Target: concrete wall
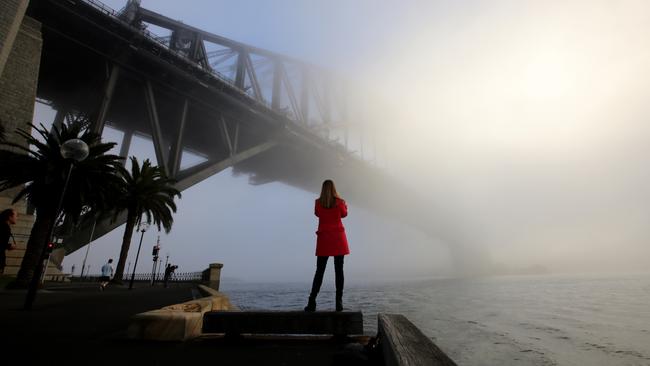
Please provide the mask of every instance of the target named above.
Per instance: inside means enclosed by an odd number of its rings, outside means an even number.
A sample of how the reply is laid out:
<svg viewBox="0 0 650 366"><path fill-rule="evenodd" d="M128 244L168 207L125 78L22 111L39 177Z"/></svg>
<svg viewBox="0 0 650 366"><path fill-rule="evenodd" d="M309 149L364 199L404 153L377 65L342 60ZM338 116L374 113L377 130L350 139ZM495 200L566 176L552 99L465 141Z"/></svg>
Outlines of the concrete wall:
<svg viewBox="0 0 650 366"><path fill-rule="evenodd" d="M17 137L14 131L18 128L28 129L33 117L41 54L42 39L40 23L24 15L28 1L0 0L0 121L5 129L5 136L6 140L20 143L25 141ZM4 274L15 276L21 263L25 248L34 220L33 215L28 215L25 201L21 201L13 205L10 203L18 191L18 188L0 192L0 210L13 206L19 214L18 222L12 229L15 238L19 249L7 252L7 266Z"/></svg>
<svg viewBox="0 0 650 366"><path fill-rule="evenodd" d="M32 123L34 110L41 54L42 41L40 27L40 23L29 17L24 17L9 56L5 63L3 72L0 76L0 122L4 125L7 141L20 142L14 132L18 128L28 128L28 123ZM0 7L0 13L4 10Z"/></svg>
<svg viewBox="0 0 650 366"><path fill-rule="evenodd" d="M14 41L18 33L28 4L29 0L0 0L0 75L2 75L3 70L12 50Z"/></svg>

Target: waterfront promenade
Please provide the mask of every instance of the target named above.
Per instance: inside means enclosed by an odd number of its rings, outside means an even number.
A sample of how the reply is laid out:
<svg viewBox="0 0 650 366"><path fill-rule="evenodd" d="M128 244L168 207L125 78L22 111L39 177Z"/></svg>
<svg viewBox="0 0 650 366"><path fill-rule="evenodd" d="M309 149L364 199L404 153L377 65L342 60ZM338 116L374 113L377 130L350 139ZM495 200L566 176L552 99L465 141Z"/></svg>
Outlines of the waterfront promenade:
<svg viewBox="0 0 650 366"><path fill-rule="evenodd" d="M313 340L303 339L285 340L251 339L229 342L219 337L203 337L189 342L151 342L128 340L125 336L130 317L135 314L190 300L200 296L192 284L175 284L169 288L155 287L140 284L132 290L120 286L108 287L106 291L100 292L97 284L70 283L62 285L50 285L39 292L32 311L21 310L26 291L0 290L0 339L6 352L14 349L20 360L45 361L52 365L74 365L78 364L95 365L168 365L172 364L183 365L193 362L206 362L224 365L321 365L370 364L353 357L345 344L327 340Z"/></svg>

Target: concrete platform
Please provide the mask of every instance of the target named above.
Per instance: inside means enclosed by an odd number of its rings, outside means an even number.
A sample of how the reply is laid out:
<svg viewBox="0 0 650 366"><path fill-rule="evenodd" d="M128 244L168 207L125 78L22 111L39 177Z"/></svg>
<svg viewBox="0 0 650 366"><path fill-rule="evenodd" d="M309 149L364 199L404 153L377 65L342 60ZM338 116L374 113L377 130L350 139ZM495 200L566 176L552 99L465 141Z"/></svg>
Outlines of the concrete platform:
<svg viewBox="0 0 650 366"><path fill-rule="evenodd" d="M249 311L243 312L221 311L209 311L203 315L203 333L223 333L228 335L255 334L334 335L338 336L353 335L363 335L363 318L361 312L316 312L294 311Z"/></svg>
<svg viewBox="0 0 650 366"><path fill-rule="evenodd" d="M182 365L190 363L217 363L221 365L373 365L377 362L363 355L363 348L369 337L350 338L344 341L327 339L255 338L240 339L234 342L223 337L201 337L185 342L164 342L131 340L127 338L127 329L133 315L192 300L201 295L194 285L175 285L169 288L142 286L130 291L123 287L108 287L106 291L100 292L96 284L73 283L68 287L60 285L56 287L39 291L32 311L21 310L26 291L14 291L0 290L0 323L2 327L0 338L4 350L13 350L22 362L29 361L68 365L115 365L117 361L122 365Z"/></svg>

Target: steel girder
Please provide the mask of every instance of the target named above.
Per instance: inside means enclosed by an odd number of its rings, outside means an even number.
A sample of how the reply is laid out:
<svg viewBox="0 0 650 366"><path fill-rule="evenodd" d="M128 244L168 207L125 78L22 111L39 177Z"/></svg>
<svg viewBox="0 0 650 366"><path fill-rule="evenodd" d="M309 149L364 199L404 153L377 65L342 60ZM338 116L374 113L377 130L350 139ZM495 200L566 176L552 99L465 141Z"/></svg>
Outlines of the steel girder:
<svg viewBox="0 0 650 366"><path fill-rule="evenodd" d="M47 100L62 113L75 110L92 116L92 130L101 133L107 125L123 133L120 155L128 157L133 135L151 137L157 162L172 177L176 179L178 188L183 190L218 172L264 155L277 156L272 152L281 147L290 166L292 158L311 159L319 154L332 155L331 162L353 158L344 147L323 138L323 130L342 123L329 120L313 123L308 120L312 106L322 115L331 116L332 111L322 75L317 68L287 57L232 41L182 24L130 4L131 13L126 19L102 8L98 13L95 0L61 2L54 0L43 0L30 3L30 14L43 23L44 50L39 81L39 98ZM185 54L142 32L138 25L147 20L169 27L175 31L192 33L190 52ZM206 68L200 58L215 55L223 60L236 59L239 80L225 80ZM68 254L86 244L89 238L88 225L83 225L64 241ZM97 238L123 222L124 216L119 216L117 221L99 220L92 239ZM205 161L196 166L180 169L184 150L202 155ZM271 83L265 84L259 79L265 75L256 67L260 64L271 66ZM225 48L218 52L206 52L200 42L216 42ZM255 182L265 175L259 169L269 169L267 163L250 171ZM252 56L267 58L264 63ZM294 174L309 174L303 170ZM330 164L327 159L319 163ZM293 112L283 113L288 108Z"/></svg>
<svg viewBox="0 0 650 366"><path fill-rule="evenodd" d="M332 74L324 69L297 59L245 44L196 28L141 7L139 1L131 0L119 16L133 26L143 30L148 23L167 29L172 33L168 40L163 41L170 49L180 53L203 68L219 75L247 94L276 111L284 113L289 110L289 117L295 121L308 125L340 126L344 121L331 121L334 115L342 116L342 113L333 113L333 109L339 111L344 107L339 103L333 102L328 84L332 82ZM272 77L260 79L258 76L262 68L267 68ZM258 61L252 60L254 55ZM312 107L309 100L314 101Z"/></svg>

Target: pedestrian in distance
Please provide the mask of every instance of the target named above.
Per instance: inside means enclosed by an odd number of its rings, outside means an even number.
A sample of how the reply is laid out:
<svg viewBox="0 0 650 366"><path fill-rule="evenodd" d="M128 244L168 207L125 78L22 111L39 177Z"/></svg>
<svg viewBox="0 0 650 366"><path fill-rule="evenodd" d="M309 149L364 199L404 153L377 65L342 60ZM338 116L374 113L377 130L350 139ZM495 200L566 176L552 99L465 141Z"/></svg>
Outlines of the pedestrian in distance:
<svg viewBox="0 0 650 366"><path fill-rule="evenodd" d="M101 276L100 291L104 291L108 284L112 278L114 273L114 269L112 264L113 260L111 257L101 268Z"/></svg>
<svg viewBox="0 0 650 366"><path fill-rule="evenodd" d="M166 288L168 287L168 283L175 271L178 267L179 266L175 265L168 264L165 270L164 279L164 287Z"/></svg>
<svg viewBox="0 0 650 366"><path fill-rule="evenodd" d="M3 210L0 214L0 275L4 274L4 272L6 265L6 251L16 249L17 245L11 231L11 225L15 225L17 221L18 215L16 211L12 208Z"/></svg>
<svg viewBox="0 0 650 366"><path fill-rule="evenodd" d="M328 260L330 256L334 257L336 291L336 311L343 311L342 299L344 284L344 274L343 270L344 256L350 253L344 227L341 219L347 216L348 212L346 203L339 195L333 181L328 179L323 182L320 196L315 202L315 214L319 219L316 248L317 266L313 281L311 292L309 296L308 303L304 310L308 312L312 312L316 310L316 299L320 289Z"/></svg>

